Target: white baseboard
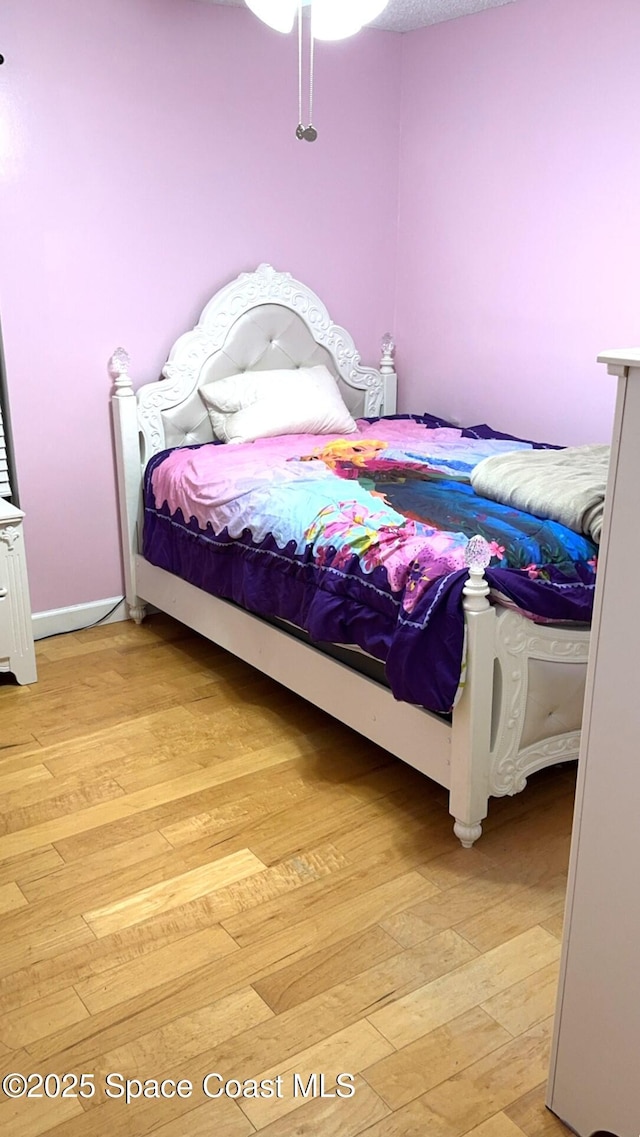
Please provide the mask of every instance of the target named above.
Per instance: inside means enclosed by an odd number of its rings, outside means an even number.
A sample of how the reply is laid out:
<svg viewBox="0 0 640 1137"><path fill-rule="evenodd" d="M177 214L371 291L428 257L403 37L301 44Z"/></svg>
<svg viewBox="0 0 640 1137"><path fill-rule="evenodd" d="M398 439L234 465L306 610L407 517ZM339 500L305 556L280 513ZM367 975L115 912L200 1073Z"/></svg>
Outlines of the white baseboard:
<svg viewBox="0 0 640 1137"><path fill-rule="evenodd" d="M34 638L37 640L58 634L80 630L98 622L109 623L128 619L125 602L117 597L41 612L33 613L32 620Z"/></svg>

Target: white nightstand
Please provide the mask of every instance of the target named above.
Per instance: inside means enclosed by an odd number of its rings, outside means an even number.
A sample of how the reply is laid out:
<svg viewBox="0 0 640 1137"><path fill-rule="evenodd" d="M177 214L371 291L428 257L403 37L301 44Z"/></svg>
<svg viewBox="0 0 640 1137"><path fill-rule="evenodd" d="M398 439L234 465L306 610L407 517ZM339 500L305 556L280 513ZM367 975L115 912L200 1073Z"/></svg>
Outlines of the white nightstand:
<svg viewBox="0 0 640 1137"><path fill-rule="evenodd" d="M35 682L37 678L30 603L22 524L24 513L5 500L0 498L0 672L12 672L19 684L27 684Z"/></svg>

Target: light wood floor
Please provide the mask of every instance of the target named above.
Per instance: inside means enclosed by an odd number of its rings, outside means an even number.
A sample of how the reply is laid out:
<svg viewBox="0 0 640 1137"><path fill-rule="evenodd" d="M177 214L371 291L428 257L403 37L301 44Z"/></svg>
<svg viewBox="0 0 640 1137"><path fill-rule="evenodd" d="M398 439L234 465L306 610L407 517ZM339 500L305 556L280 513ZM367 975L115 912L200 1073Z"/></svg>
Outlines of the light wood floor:
<svg viewBox="0 0 640 1137"><path fill-rule="evenodd" d="M574 782L571 768L546 771L518 797L494 802L479 846L464 852L453 838L444 791L246 666L160 615L139 628L123 622L41 642L38 649L39 683L28 689L0 682L0 1061L2 1073L85 1074L85 1097L0 1099L0 1132L15 1137L54 1133L58 1137L243 1137L258 1130L265 1137L547 1137L568 1132L543 1106L556 983ZM191 1095L123 1101L104 1094L108 1073L139 1080L191 1080ZM281 1097L206 1098L202 1083L208 1072L230 1079L281 1079ZM324 1093L333 1094L338 1073L353 1074L354 1096L293 1096L294 1073L306 1084L311 1073L324 1074Z"/></svg>

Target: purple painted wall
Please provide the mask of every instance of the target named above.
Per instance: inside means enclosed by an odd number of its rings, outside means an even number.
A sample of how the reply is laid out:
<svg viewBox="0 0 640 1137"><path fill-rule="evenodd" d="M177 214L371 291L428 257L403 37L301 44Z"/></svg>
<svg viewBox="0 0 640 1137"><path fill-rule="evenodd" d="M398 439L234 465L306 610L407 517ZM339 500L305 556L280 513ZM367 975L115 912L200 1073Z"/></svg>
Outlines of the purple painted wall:
<svg viewBox="0 0 640 1137"><path fill-rule="evenodd" d="M393 321L401 39L391 33L367 32L351 41L318 49L315 118L320 137L314 145L297 141L297 64L295 39L272 32L246 11L183 0L2 0L0 86L0 301L22 506L27 510L26 530L33 610L40 611L119 595L122 589L106 362L120 342L129 349L136 382L155 379L174 339L193 324L214 290L264 260L303 279L324 298L334 319L353 332L366 363L377 363L380 337Z"/></svg>
<svg viewBox="0 0 640 1137"><path fill-rule="evenodd" d="M397 311L398 362L402 408L439 410L465 422L492 421L505 429L564 443L607 440L616 385L594 358L604 348L637 344L640 330L640 66L640 3L636 0L519 0L515 3L403 36L403 89Z"/></svg>

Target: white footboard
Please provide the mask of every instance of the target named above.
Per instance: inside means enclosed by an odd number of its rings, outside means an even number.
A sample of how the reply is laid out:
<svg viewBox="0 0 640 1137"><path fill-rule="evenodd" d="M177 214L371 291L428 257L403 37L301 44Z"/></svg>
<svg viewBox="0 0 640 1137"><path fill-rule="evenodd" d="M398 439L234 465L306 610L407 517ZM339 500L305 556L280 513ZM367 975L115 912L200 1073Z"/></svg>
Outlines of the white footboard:
<svg viewBox="0 0 640 1137"><path fill-rule="evenodd" d="M590 630L536 624L513 610L487 606L486 610L467 611L467 676L464 690L453 715L450 811L455 819L454 830L464 846L469 848L480 835L490 796L514 795L524 789L528 776L544 767L578 757Z"/></svg>
<svg viewBox="0 0 640 1137"><path fill-rule="evenodd" d="M535 624L513 611L501 609L497 611L496 664L494 671L494 703L489 781L489 793L494 796L514 794L523 789L529 775L542 768L578 756L590 631Z"/></svg>

